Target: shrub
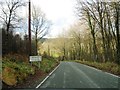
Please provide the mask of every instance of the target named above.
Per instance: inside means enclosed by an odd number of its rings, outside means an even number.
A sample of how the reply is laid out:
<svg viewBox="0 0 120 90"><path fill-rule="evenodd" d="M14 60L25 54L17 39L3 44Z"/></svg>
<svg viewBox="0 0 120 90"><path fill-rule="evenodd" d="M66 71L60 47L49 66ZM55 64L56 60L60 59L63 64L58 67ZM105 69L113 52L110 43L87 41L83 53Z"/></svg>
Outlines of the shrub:
<svg viewBox="0 0 120 90"><path fill-rule="evenodd" d="M14 63L13 58L11 59L12 58L9 59L8 57L4 57L6 58L3 58L2 65L2 81L8 85L15 85L19 82L22 82L27 76L33 74L31 75L35 74L35 68L30 65L29 64L24 62L20 62L19 60L15 60L15 61Z"/></svg>
<svg viewBox="0 0 120 90"><path fill-rule="evenodd" d="M9 58L9 61L16 62L27 62L28 64L28 57L24 56L26 55L14 54L8 54L4 56L4 60L8 60Z"/></svg>
<svg viewBox="0 0 120 90"><path fill-rule="evenodd" d="M47 58L43 58L42 62L41 60L40 68L41 70L47 73L49 73L58 62L52 58L48 58L47 60ZM36 62L32 64L37 65L35 66L39 67L39 64Z"/></svg>

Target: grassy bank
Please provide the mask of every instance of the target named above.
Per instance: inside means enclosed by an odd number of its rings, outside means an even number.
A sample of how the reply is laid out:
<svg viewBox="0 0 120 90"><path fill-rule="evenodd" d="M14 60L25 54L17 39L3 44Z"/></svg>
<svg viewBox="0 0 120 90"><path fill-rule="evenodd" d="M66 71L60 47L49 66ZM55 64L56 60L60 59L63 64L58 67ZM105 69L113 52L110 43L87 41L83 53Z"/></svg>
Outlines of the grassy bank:
<svg viewBox="0 0 120 90"><path fill-rule="evenodd" d="M120 70L119 72L120 66L120 65L119 65L115 63L109 62L103 63L95 62L85 61L75 60L76 62L88 65L96 68L104 71L118 75L120 75Z"/></svg>
<svg viewBox="0 0 120 90"><path fill-rule="evenodd" d="M34 65L31 65L28 61L27 57L20 55L8 55L3 58L2 59L2 77L0 77L5 84L11 86L16 86L18 84L22 83L26 80L28 76L32 76L36 74L37 71L41 71L45 73L49 73L58 63L57 61L52 58L51 59L43 58L43 59L40 64L40 68L38 62L32 64Z"/></svg>
<svg viewBox="0 0 120 90"><path fill-rule="evenodd" d="M57 65L58 65L59 62L52 58L43 58L43 59L40 64L40 68L39 66L39 62L33 62L32 64L36 66L41 70L46 73L49 73L52 69L53 71L53 68Z"/></svg>

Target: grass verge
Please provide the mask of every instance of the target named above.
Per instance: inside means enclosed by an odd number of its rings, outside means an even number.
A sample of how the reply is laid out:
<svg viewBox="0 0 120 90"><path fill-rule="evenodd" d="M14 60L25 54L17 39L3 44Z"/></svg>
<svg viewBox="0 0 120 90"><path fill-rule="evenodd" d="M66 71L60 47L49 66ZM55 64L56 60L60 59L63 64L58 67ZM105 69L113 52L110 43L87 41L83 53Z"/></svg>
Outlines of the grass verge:
<svg viewBox="0 0 120 90"><path fill-rule="evenodd" d="M38 62L33 63L32 66L28 61L27 63L28 59L27 61L25 56L24 58L22 55L7 55L9 56L4 56L6 57L2 58L2 77L0 77L1 80L2 78L2 82L7 85L9 86L13 86L14 87L21 83L21 84L26 81L28 77L37 76L34 74L37 74L38 71L40 74L41 75L37 75L38 78L43 78L41 77L42 75L41 76L42 72L43 74L47 73L46 74L50 72L58 63L57 61L52 58L46 59L48 58L43 58L43 59L40 64L40 68ZM33 79L31 82L34 81Z"/></svg>
<svg viewBox="0 0 120 90"><path fill-rule="evenodd" d="M48 73L52 70L53 70L54 67L60 63L53 58L43 58L43 59L40 63L40 68L39 66L39 62L34 62L32 63L36 66L42 71L46 73Z"/></svg>
<svg viewBox="0 0 120 90"><path fill-rule="evenodd" d="M16 83L21 83L30 75L34 75L35 73L35 67L31 66L30 65L29 63L21 62L15 62L8 60L10 59L4 58L2 62L2 81L6 84L12 86L18 84Z"/></svg>
<svg viewBox="0 0 120 90"><path fill-rule="evenodd" d="M95 62L85 61L75 60L75 62L76 62L90 66L94 67L101 70L108 72L113 74L120 75L120 71L119 68L120 70L120 65L116 64L117 63L109 62L103 63Z"/></svg>

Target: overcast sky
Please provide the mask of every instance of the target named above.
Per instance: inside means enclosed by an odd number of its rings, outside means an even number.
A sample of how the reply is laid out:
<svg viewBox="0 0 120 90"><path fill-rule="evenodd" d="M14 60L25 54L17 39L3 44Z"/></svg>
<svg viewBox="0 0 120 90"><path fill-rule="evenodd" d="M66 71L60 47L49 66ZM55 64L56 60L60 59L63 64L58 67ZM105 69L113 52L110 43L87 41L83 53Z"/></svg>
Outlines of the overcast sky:
<svg viewBox="0 0 120 90"><path fill-rule="evenodd" d="M52 25L50 30L51 32L49 36L54 37L58 35L64 30L66 29L71 25L75 23L76 19L75 12L74 13L75 9L76 0L31 0L31 4L33 4L38 7L40 7L42 11L46 14L47 19L51 21L52 23ZM23 8L20 8L19 12L18 12L20 16L21 16L25 17L25 23L26 22L28 18L27 19L28 15L28 4L27 7ZM27 28L27 26L24 22L24 24L23 28ZM21 30L17 30L17 33L21 33L22 32ZM4 0L0 0L0 2L4 2ZM26 1L28 2L29 0L25 0L26 3ZM23 31L24 33L24 30ZM27 31L26 32L27 34Z"/></svg>
<svg viewBox="0 0 120 90"><path fill-rule="evenodd" d="M64 29L66 29L72 24L76 21L75 12L74 14L75 8L74 8L75 6L75 2L76 4L75 0L31 0L31 2L35 5L40 7L42 11L46 14L46 16L50 21L51 19L53 26L52 24L50 36L52 37L56 36Z"/></svg>

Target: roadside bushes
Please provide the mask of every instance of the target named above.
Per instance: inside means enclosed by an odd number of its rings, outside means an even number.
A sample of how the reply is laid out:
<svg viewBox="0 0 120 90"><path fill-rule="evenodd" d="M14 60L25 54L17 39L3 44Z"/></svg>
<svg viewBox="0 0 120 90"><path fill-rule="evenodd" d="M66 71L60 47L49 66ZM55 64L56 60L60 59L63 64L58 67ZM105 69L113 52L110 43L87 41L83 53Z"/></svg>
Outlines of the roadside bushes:
<svg viewBox="0 0 120 90"><path fill-rule="evenodd" d="M47 73L49 73L52 69L53 71L53 69L58 63L55 59L51 58L48 59L46 58L45 57L41 63L41 70L42 70Z"/></svg>
<svg viewBox="0 0 120 90"><path fill-rule="evenodd" d="M28 75L32 75L35 74L35 68L30 65L29 63L23 62L21 61L24 61L26 58L20 56L14 55L16 56L11 56L10 58L10 55L8 55L2 59L2 81L6 84L11 86L16 85L16 84L21 82L26 79L26 78Z"/></svg>
<svg viewBox="0 0 120 90"><path fill-rule="evenodd" d="M16 62L24 62L28 63L28 57L25 55L18 54L14 54L10 53L12 54L8 54L3 57L4 59L4 60L9 59L9 61ZM6 58L7 59L5 59L5 58Z"/></svg>
<svg viewBox="0 0 120 90"><path fill-rule="evenodd" d="M53 71L53 69L58 63L58 61L53 58L43 58L40 64L40 70L45 71L43 72L49 73L52 69ZM38 67L39 67L39 63L38 65L39 62L33 62L33 64L37 66Z"/></svg>
<svg viewBox="0 0 120 90"><path fill-rule="evenodd" d="M48 58L43 58L42 62L41 60L40 68L39 69L39 65L38 63L40 62L33 62L31 66L30 62L29 64L28 61L27 57L17 54L13 54L13 55L10 54L5 56L2 59L2 77L0 77L4 83L10 86L14 86L18 84L18 83L22 83L29 75L34 75L36 71L36 69L40 70L46 73L49 73L58 63L58 61L52 58L46 59Z"/></svg>

